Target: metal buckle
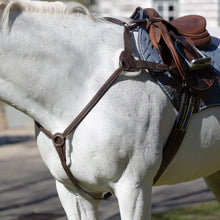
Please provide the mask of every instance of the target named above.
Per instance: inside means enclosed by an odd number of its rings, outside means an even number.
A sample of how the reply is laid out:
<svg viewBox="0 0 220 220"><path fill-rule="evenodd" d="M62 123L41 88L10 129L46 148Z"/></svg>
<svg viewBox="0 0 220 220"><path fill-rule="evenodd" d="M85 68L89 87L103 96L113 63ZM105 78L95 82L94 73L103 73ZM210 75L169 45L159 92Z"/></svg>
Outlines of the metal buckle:
<svg viewBox="0 0 220 220"><path fill-rule="evenodd" d="M207 57L193 45L191 45L196 52L202 57L194 59L190 61L189 61L178 47L178 43L179 43L178 41L174 41L174 45L177 51L187 64L189 68L188 71L197 70L202 69L210 65L211 63L211 58L209 57Z"/></svg>

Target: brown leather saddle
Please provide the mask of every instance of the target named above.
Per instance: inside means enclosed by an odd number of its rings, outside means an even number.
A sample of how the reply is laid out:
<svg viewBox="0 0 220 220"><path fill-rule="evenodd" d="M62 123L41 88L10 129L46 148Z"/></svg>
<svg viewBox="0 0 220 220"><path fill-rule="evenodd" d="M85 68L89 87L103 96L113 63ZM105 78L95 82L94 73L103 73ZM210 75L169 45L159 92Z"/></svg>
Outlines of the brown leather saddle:
<svg viewBox="0 0 220 220"><path fill-rule="evenodd" d="M178 18L170 22L164 19L153 9L144 9L144 12L147 14L149 21L147 22L146 29L148 31L151 42L158 51L162 59L163 63L174 67L170 71L171 75L175 78L185 81L188 86L195 90L205 90L209 88L213 85L215 72L210 67L211 62L211 58L204 56L198 49L206 50L210 46L211 42L211 37L206 29L206 21L204 17L197 15L191 15Z"/></svg>

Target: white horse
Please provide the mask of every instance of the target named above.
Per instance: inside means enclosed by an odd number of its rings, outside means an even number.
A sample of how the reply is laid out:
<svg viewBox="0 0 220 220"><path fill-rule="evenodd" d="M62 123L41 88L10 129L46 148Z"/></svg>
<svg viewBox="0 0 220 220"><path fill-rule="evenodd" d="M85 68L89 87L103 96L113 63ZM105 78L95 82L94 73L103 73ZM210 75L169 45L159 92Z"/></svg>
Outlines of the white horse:
<svg viewBox="0 0 220 220"><path fill-rule="evenodd" d="M106 80L118 66L118 51L123 51L123 28L119 26L100 19L93 19L83 6L74 4L35 2L23 0L1 0L0 5L1 26L0 31L0 99L29 115L52 133L62 132L89 101ZM167 97L147 72L137 72L133 78L127 77L125 71L77 128L67 139L66 149L67 164L74 175L85 190L95 195L99 195L106 191L112 192L118 200L122 220L133 220L150 219L151 213L151 191L154 177L158 170L161 162L163 147L174 123L177 113ZM193 115L190 126L179 151L165 172L158 181L157 185L178 183L204 177L209 187L220 201L220 107L214 107ZM93 220L98 218L97 209L99 201L89 198L81 193L69 180L61 165L59 158L51 140L36 127L37 144L43 159L56 181L57 191L69 220Z"/></svg>

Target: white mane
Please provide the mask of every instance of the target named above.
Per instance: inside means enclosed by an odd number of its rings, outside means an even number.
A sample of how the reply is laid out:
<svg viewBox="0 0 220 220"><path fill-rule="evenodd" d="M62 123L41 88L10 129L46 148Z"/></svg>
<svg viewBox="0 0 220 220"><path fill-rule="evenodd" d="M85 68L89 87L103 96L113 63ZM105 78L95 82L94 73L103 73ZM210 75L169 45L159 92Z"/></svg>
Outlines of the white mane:
<svg viewBox="0 0 220 220"><path fill-rule="evenodd" d="M11 11L27 12L34 13L44 13L61 14L65 14L69 15L74 14L83 14L87 16L88 18L92 19L92 17L89 11L86 7L79 3L75 2L70 2L66 3L57 1L55 2L36 1L26 0L0 0L0 9L4 11L3 12L1 19L1 24L3 28L3 29L8 27L9 21L9 16Z"/></svg>

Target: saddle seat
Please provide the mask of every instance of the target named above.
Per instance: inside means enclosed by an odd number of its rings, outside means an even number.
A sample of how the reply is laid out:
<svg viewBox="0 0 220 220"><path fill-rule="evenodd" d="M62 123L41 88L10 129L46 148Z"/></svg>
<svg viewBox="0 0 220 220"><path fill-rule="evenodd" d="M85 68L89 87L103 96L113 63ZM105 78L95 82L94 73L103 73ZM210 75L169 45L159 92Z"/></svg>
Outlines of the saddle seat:
<svg viewBox="0 0 220 220"><path fill-rule="evenodd" d="M191 39L191 43L195 45L198 49L203 50L207 50L211 43L211 37L206 29L206 20L204 17L197 15L188 15L173 20L170 22L173 26L177 28L178 32L183 36L189 38L187 39Z"/></svg>

